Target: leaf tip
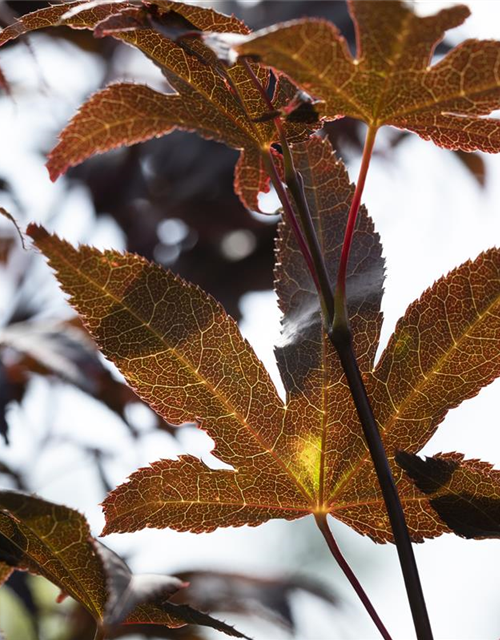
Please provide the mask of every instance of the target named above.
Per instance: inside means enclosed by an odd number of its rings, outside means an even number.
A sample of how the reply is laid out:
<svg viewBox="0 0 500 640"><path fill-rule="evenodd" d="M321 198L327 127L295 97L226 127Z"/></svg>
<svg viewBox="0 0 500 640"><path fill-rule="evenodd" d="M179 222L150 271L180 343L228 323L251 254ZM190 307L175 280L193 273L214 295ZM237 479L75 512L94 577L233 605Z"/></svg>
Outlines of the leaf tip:
<svg viewBox="0 0 500 640"><path fill-rule="evenodd" d="M43 226L36 223L29 223L26 229L26 233L36 244L40 241L46 239L50 235L46 229Z"/></svg>
<svg viewBox="0 0 500 640"><path fill-rule="evenodd" d="M49 154L45 167L46 166L51 182L55 183L60 176L64 173L65 169L63 169L55 163L53 153Z"/></svg>

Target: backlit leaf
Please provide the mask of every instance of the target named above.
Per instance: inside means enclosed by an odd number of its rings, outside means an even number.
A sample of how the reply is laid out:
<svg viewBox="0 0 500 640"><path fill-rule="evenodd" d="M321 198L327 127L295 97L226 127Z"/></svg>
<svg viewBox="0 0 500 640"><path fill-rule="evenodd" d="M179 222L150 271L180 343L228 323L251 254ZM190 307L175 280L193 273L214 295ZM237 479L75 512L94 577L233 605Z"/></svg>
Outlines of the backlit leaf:
<svg viewBox="0 0 500 640"><path fill-rule="evenodd" d="M464 455L456 453L441 454L423 459L413 454L399 452L396 456L396 461L406 472L416 485L428 498L430 504L440 517L453 532L465 538L500 537L500 471L494 470L490 464L476 460L464 460Z"/></svg>
<svg viewBox="0 0 500 640"><path fill-rule="evenodd" d="M205 570L191 570L176 575L189 583L189 589L179 591L172 599L177 602L187 598L199 608L261 617L265 616L292 631L296 630L296 620L292 599L296 593L311 595L334 607L340 606L341 601L327 586L316 580L309 580L302 576L284 577L259 577L251 575Z"/></svg>
<svg viewBox="0 0 500 640"><path fill-rule="evenodd" d="M361 120L374 127L389 125L410 130L442 147L467 151L480 150L494 153L500 151L500 120L482 117L500 108L500 78L498 74L500 59L500 43L492 40L467 40L447 54L442 60L431 66L433 52L447 30L459 26L470 15L466 6L456 5L442 10L434 16L418 17L409 4L394 0L376 2L365 0L350 0L349 8L356 27L357 41L356 57L352 56L344 38L333 24L321 19L304 19L278 25L238 39L233 49L240 55L249 55L286 74L304 90L325 101L325 114L332 119L347 116Z"/></svg>
<svg viewBox="0 0 500 640"><path fill-rule="evenodd" d="M77 1L65 3L56 4L25 15L20 18L13 24L3 29L0 33L0 46L23 35L32 31L55 26L70 26L75 29L87 29L92 28L108 16L117 11L116 6L109 2L103 3L88 3L90 8L80 12L67 21L62 20L63 16L71 9L87 3Z"/></svg>
<svg viewBox="0 0 500 640"><path fill-rule="evenodd" d="M162 0L156 0L138 5L125 2L103 3L68 3L29 14L0 34L0 44L34 29L60 24L76 28L94 29L97 37L110 36L137 48L159 66L175 93L163 94L140 85L124 84L113 85L94 95L83 106L60 136L60 142L49 156L48 168L53 181L69 168L93 154L166 134L175 128L197 131L201 136L219 141L242 151L237 169L236 189L247 208L259 210L258 193L269 191L269 179L262 168L261 153L269 149L277 135L272 121L259 121L259 117L268 110L260 92L256 89L243 66L238 64L229 69L220 63L209 48L196 38L177 42L173 39L179 32L178 24L181 20L194 30L248 33L247 27L235 18L222 15L211 9ZM268 82L268 72L263 68L254 68L264 87ZM317 122L308 125L301 123L302 136L318 126ZM297 137L297 126L290 125L291 138Z"/></svg>
<svg viewBox="0 0 500 640"><path fill-rule="evenodd" d="M127 83L111 85L91 97L81 108L70 124L66 127L59 143L50 154L47 165L53 181L71 166L75 165L96 153L103 152L119 146L132 144L168 133L178 124L183 123L189 128L196 129L195 118L196 114L187 109L180 96L163 94L145 86Z"/></svg>
<svg viewBox="0 0 500 640"><path fill-rule="evenodd" d="M448 411L474 395L500 375L500 250L493 249L481 254L474 262L469 261L439 280L411 305L397 326L373 373L365 378L388 458L392 461L397 450L416 453L427 443ZM356 463L353 472L336 491L335 499L339 502L338 518L363 531L362 521L376 521L381 532L365 531L374 537L388 538L390 529L369 457L366 453ZM399 493L407 509L406 514L417 539L438 535L446 529L436 518L426 499L421 499L415 486L407 481L395 464L392 471L399 477ZM353 497L360 502L359 507L351 503Z"/></svg>
<svg viewBox="0 0 500 640"><path fill-rule="evenodd" d="M193 456L182 456L177 460L161 460L133 475L128 483L109 496L106 502L107 523L106 532L168 526L181 530L206 531L221 526L257 524L274 517L296 518L308 513L310 496L274 450L274 443L281 433L284 416L283 405L267 372L240 334L236 324L211 297L156 265L134 255L111 251L103 253L85 246L77 250L41 228L32 225L29 232L57 271L66 291L105 355L115 363L138 394L169 422L176 424L196 420L217 443L215 455L236 470L212 470Z"/></svg>
<svg viewBox="0 0 500 640"><path fill-rule="evenodd" d="M214 454L233 469L213 469L189 454L174 460L160 460L136 472L105 499L106 533L165 527L202 532L221 526L256 525L271 518L295 519L310 513L328 513L381 543L393 539L388 518L354 407L336 356L322 330L319 307L310 277L287 224L282 222L278 244L277 290L283 315L283 337L276 354L287 395L284 405L260 362L221 307L199 289L136 256L82 246L78 250L33 224L28 231L55 269L62 286L105 355L116 364L139 395L170 423L196 421L216 443ZM382 320L380 309L384 269L379 239L366 212L362 210L354 240L347 286L355 349L396 479L413 540L421 540L450 530L423 493L393 461L397 451L417 452L428 441L448 411L476 393L500 374L500 250L491 249L442 278L412 304L400 322L377 366L373 365ZM306 193L331 277L335 279L345 223L353 191L343 166L335 158L328 143L315 137L293 146L294 161L304 180Z"/></svg>
<svg viewBox="0 0 500 640"><path fill-rule="evenodd" d="M6 567L25 570L45 577L59 587L63 593L71 596L85 607L98 623L112 626L122 622L164 625L171 627L179 627L189 623L206 625L236 637L245 637L231 627L186 605L176 605L167 601L174 592L184 585L180 580L166 576L133 576L125 563L109 550L92 538L86 518L75 510L24 494L11 491L0 491L0 566L6 576Z"/></svg>
<svg viewBox="0 0 500 640"><path fill-rule="evenodd" d="M94 550L88 525L84 517L74 510L23 494L9 491L1 491L0 499L0 558L11 566L44 576L86 607L94 618L99 619L104 607L106 596L104 577L101 563Z"/></svg>
<svg viewBox="0 0 500 640"><path fill-rule="evenodd" d="M310 486L320 505L328 502L332 485L348 470L358 451L366 450L352 399L334 348L324 331L317 294L308 269L288 225L282 223L277 248L276 287L283 316L282 343L276 351L277 361L287 394L287 407L284 430L276 444L278 451L293 452L293 465L304 482ZM308 142L294 146L294 161L304 180L306 195L332 282L336 279L347 216L354 191L343 164L336 159L329 143L318 138L311 138ZM384 267L378 234L374 232L372 221L362 207L352 246L347 290L355 347L361 370L367 373L372 367L383 318L380 312Z"/></svg>

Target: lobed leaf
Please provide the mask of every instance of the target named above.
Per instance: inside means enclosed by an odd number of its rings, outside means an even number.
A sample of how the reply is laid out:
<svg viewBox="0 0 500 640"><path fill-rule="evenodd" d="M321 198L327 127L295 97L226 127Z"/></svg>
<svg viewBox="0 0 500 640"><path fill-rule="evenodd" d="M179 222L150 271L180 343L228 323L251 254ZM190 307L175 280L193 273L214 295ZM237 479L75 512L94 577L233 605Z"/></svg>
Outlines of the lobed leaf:
<svg viewBox="0 0 500 640"><path fill-rule="evenodd" d="M102 351L118 366L137 393L171 424L194 420L216 441L215 455L234 470L211 469L193 456L158 461L136 472L103 502L107 523L104 532L132 531L145 527L171 527L178 530L210 531L220 526L256 525L272 517L294 518L325 511L379 542L392 540L391 528L362 433L337 357L323 333L317 299L306 267L286 223L281 224L277 252L277 290L283 317L283 338L276 355L288 398L284 406L263 367L222 308L199 289L136 256L109 251L102 253L84 246L77 250L33 224L28 231L45 255ZM397 451L416 452L427 442L448 411L476 393L500 374L500 250L492 249L444 276L412 304L400 322L375 368L373 364L381 327L380 305L384 271L379 239L366 212L362 210L349 265L348 289L356 352L396 479L413 540L418 541L450 530L446 520L439 517L429 498L394 462ZM315 137L292 146L294 161L303 178L306 194L331 277L336 275L344 225L353 191L344 168L335 158L328 143Z"/></svg>
<svg viewBox="0 0 500 640"><path fill-rule="evenodd" d="M88 525L84 517L76 511L63 506L50 503L42 499L11 491L0 491L0 559L10 566L42 575L83 605L95 619L99 619L104 607L106 599L105 580L101 564L93 546Z"/></svg>
<svg viewBox="0 0 500 640"><path fill-rule="evenodd" d="M70 167L78 164L90 156L124 145L130 145L169 133L174 128L180 124L192 129L196 129L196 111L189 110L179 95L167 95L153 90L146 86L127 83L111 85L95 94L82 106L61 135L61 140L48 156L47 166L51 179L55 180Z"/></svg>
<svg viewBox="0 0 500 640"><path fill-rule="evenodd" d="M170 423L197 422L217 443L215 455L236 470L212 470L195 458L183 456L178 460L163 460L137 472L106 499L104 506L107 517L106 533L144 528L170 526L179 530L206 531L221 526L255 525L274 517L293 519L308 513L309 494L273 448L282 429L283 405L266 371L240 333L235 323L211 297L156 265L134 255L110 251L103 253L83 245L79 250L32 224L28 231L40 249L49 257L62 285L104 354L116 364L136 392Z"/></svg>
<svg viewBox="0 0 500 640"><path fill-rule="evenodd" d="M413 454L401 451L396 454L396 461L405 471L421 492L425 494L431 506L451 530L458 535L467 538L500 538L500 471L494 470L490 464L476 460L464 460L464 455L456 453L441 454L423 459Z"/></svg>
<svg viewBox="0 0 500 640"><path fill-rule="evenodd" d="M216 140L242 151L237 167L236 190L246 207L259 211L258 194L269 190L269 179L262 166L261 153L268 150L277 137L272 121L260 118L269 109L260 92L256 89L243 66L238 64L229 69L220 63L209 48L197 38L177 40L180 36L206 30L222 33L233 32L248 34L248 28L238 19L220 14L211 9L162 0L145 1L140 5L123 1L100 3L66 3L28 14L0 34L0 45L34 29L58 25L92 29L97 37L110 36L137 48L159 66L176 94L162 94L146 87L127 84L112 85L91 97L61 134L59 143L49 156L48 168L53 181L69 168L96 153L163 135L176 128L194 131L207 138ZM292 138L303 137L320 125L316 123L290 124L288 128ZM266 88L270 74L264 69L254 66L255 73ZM285 92L281 89L277 97L277 108L281 108Z"/></svg>
<svg viewBox="0 0 500 640"><path fill-rule="evenodd" d="M442 147L467 151L479 150L495 153L500 151L500 120L481 118L500 107L500 79L498 72L500 57L500 43L492 40L468 40L454 49L435 65L431 66L433 52L447 30L459 26L470 14L466 6L458 5L442 10L434 16L418 17L408 4L395 0L389 0L383 3L364 0L349 0L349 7L357 34L357 54L353 57L344 38L333 24L319 19L304 19L278 25L239 38L232 46L238 55L253 57L287 75L303 89L325 101L325 114L331 119L347 116L362 120L374 128L389 125L412 131Z"/></svg>
<svg viewBox="0 0 500 640"><path fill-rule="evenodd" d="M500 250L492 249L483 253L474 261L468 261L439 280L409 307L404 317L398 321L396 329L372 374L366 376L367 387L388 456L392 462L409 525L417 540L437 535L447 530L415 486L407 481L393 461L397 450L415 453L427 443L448 411L474 395L500 375ZM369 457L365 455L357 460L352 472L335 491L336 508L334 516L379 540L390 538L390 528ZM370 518L378 525L365 530Z"/></svg>

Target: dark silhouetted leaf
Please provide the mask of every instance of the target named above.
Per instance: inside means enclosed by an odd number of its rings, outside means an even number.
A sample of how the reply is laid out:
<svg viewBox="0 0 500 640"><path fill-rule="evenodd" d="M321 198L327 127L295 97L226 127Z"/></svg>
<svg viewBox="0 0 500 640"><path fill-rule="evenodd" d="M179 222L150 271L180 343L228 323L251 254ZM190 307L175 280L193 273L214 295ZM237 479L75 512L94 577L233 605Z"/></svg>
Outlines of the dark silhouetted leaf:
<svg viewBox="0 0 500 640"><path fill-rule="evenodd" d="M339 600L330 589L320 583L301 577L286 577L266 578L215 571L193 571L178 573L179 578L189 583L189 589L177 593L172 600L177 601L187 597L197 608L235 613L242 615L268 616L272 620L294 630L295 622L291 601L294 594L300 592L312 595L334 606L339 606Z"/></svg>
<svg viewBox="0 0 500 640"><path fill-rule="evenodd" d="M466 538L483 538L500 537L500 471L494 470L490 464L476 460L464 460L464 455L456 453L440 454L424 459L402 451L396 454L396 461L414 482L418 489L427 495L430 504L445 524L456 534Z"/></svg>
<svg viewBox="0 0 500 640"><path fill-rule="evenodd" d="M22 246L24 250L25 248L24 237L18 224L15 218L7 210L2 207L0 207L0 215L1 215L10 221L14 226L16 230Z"/></svg>
<svg viewBox="0 0 500 640"><path fill-rule="evenodd" d="M349 116L363 121L375 128L386 125L410 130L442 147L467 151L479 150L494 153L500 151L500 120L482 117L500 108L500 79L497 72L500 56L500 43L492 40L466 40L434 65L429 67L435 47L447 30L460 25L470 15L466 6L458 5L444 9L434 16L418 17L408 4L394 0L375 2L364 0L350 0L349 7L357 32L357 54L353 59L345 40L333 24L321 19L303 19L271 27L245 37L240 36L233 46L237 54L253 56L288 76L307 92L326 101L325 114L330 118Z"/></svg>
<svg viewBox="0 0 500 640"><path fill-rule="evenodd" d="M123 622L138 604L145 604L153 600L166 599L188 584L176 578L162 575L146 574L134 576L124 561L115 553L103 545L98 543L96 549L104 567L107 580L106 584L108 593L104 616L104 623L108 626L113 627Z"/></svg>
<svg viewBox="0 0 500 640"><path fill-rule="evenodd" d="M56 376L63 381L68 382L107 406L131 427L126 416L126 406L138 400L128 386L115 379L109 370L103 366L93 342L78 321L63 321L37 320L11 324L0 330L0 347L13 349L21 357L17 362L17 367L25 372Z"/></svg>

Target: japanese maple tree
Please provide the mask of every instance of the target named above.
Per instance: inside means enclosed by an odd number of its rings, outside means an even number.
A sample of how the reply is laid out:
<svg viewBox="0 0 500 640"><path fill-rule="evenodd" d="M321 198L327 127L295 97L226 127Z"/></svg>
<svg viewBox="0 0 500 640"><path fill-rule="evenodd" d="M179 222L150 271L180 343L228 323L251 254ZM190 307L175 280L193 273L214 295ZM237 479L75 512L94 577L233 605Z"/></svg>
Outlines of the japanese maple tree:
<svg viewBox="0 0 500 640"><path fill-rule="evenodd" d="M500 249L490 248L438 280L408 307L378 361L374 361L380 338L384 268L381 241L361 200L378 129L386 125L412 132L445 148L467 151L500 152L500 120L484 117L500 107L500 42L467 40L431 66L433 51L448 29L461 25L470 12L461 4L421 18L405 2L352 0L348 4L358 34L355 58L337 28L327 21L305 18L252 33L242 22L209 9L165 0L62 3L27 15L0 33L0 44L42 27L64 25L120 40L139 49L161 69L173 91L165 94L140 84L114 83L90 97L63 131L47 162L52 180L94 154L186 128L241 151L235 172L235 191L249 209L258 209L258 195L274 186L284 213L277 234L275 279L284 335L275 353L287 398L281 399L267 371L219 303L196 286L135 254L73 246L34 223L26 231L54 270L62 288L103 354L117 366L132 389L169 424L195 423L215 441L214 455L232 469L213 469L192 455L154 461L109 493L103 504L106 523L103 534L132 532L149 527L206 533L223 526L258 525L272 518L293 519L313 515L327 543L385 639L391 637L336 544L326 521L329 514L377 542L396 542L418 638L429 639L432 633L411 544L451 532L470 539L500 536L500 470L452 451L424 459L417 455L452 409L500 376ZM91 536L82 515L39 499L6 492L0 496L0 577L15 567L43 574L83 604L97 620L98 635L123 622L146 622L176 626L191 622L208 625L234 636L240 632L190 607L169 602L170 596L185 585L172 578L138 580L119 559ZM353 117L368 125L360 173L355 187L320 129L324 121ZM58 526L78 538L79 548L66 567L60 534L46 538L44 527Z"/></svg>

